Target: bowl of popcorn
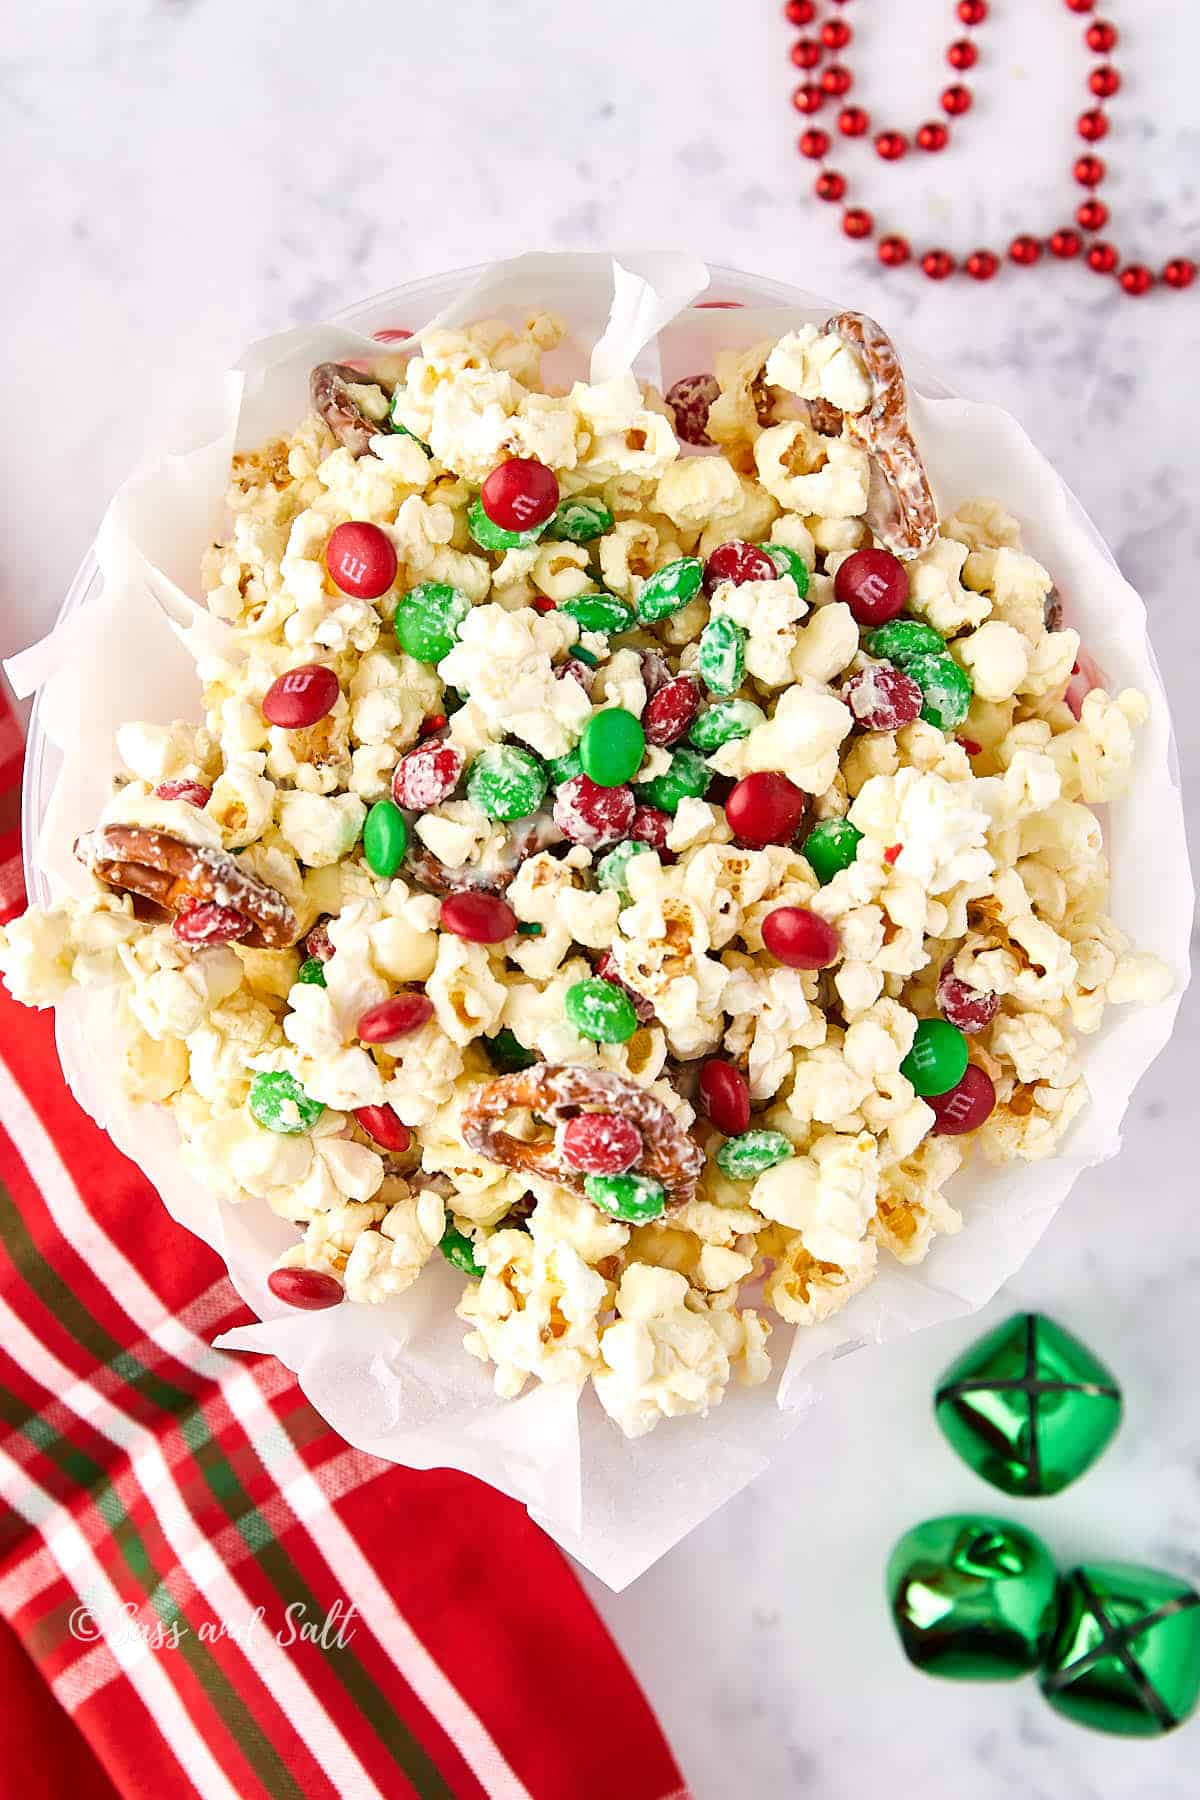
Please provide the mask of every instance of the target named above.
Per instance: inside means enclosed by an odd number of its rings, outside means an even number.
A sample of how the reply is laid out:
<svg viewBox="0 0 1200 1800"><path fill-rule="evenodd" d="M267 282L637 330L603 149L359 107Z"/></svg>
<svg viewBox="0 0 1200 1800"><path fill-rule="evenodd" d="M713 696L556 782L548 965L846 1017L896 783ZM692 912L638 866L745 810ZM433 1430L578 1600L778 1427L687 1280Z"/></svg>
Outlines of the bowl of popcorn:
<svg viewBox="0 0 1200 1800"><path fill-rule="evenodd" d="M13 669L19 685L39 685L26 811L37 906L0 935L0 973L18 1000L57 1007L64 1066L83 1102L154 1177L172 1211L218 1246L263 1322L229 1340L284 1355L339 1430L382 1455L470 1467L527 1500L583 1552L647 1468L711 1469L708 1508L759 1467L806 1398L800 1372L843 1345L883 1338L980 1303L1016 1268L1082 1169L1112 1152L1132 1084L1166 1039L1185 972L1190 891L1165 710L1138 602L1072 498L1009 417L913 381L877 321L741 275L707 273L682 259L541 258L408 289L249 353L223 434L137 478L119 495L69 619ZM660 1500L659 1547L683 1529L677 1496ZM132 627L144 649L133 668L114 648ZM80 699L98 651L112 674Z"/></svg>

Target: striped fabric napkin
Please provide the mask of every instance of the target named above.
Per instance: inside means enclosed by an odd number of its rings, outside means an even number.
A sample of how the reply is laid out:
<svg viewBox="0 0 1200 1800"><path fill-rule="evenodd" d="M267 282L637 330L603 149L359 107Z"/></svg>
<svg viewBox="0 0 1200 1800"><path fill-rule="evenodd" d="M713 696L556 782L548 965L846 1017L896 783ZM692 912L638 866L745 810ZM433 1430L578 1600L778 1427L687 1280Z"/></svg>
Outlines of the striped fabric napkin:
<svg viewBox="0 0 1200 1800"><path fill-rule="evenodd" d="M0 1788L23 1799L204 1796L206 1800L392 1800L413 1794L427 1800L688 1800L678 1767L640 1690L558 1550L514 1503L458 1472L399 1469L351 1448L307 1405L294 1376L274 1359L215 1352L211 1339L249 1316L212 1251L173 1223L146 1180L77 1107L61 1079L49 1016L18 1008L0 986L0 1692ZM23 907L18 835L19 728L0 691L0 922Z"/></svg>

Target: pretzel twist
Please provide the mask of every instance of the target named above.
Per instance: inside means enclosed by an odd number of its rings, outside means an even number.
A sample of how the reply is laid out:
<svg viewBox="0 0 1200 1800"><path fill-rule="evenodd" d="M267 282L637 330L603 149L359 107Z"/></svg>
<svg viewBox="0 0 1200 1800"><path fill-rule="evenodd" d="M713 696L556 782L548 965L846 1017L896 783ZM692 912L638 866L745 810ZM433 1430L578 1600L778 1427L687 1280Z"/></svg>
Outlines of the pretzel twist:
<svg viewBox="0 0 1200 1800"><path fill-rule="evenodd" d="M880 480L873 482L868 521L879 540L901 560L911 560L929 547L937 537L937 510L924 465L908 424L906 383L894 344L876 321L861 313L846 312L832 316L823 327L856 350L873 388L871 403L861 414L846 414L846 430L868 453Z"/></svg>

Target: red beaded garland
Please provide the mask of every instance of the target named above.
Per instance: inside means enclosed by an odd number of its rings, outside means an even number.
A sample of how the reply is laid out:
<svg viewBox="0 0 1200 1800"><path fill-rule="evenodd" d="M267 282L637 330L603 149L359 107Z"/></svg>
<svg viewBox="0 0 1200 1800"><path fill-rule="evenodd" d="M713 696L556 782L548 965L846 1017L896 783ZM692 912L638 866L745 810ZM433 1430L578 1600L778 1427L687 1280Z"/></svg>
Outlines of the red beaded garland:
<svg viewBox="0 0 1200 1800"><path fill-rule="evenodd" d="M1093 232L1103 229L1109 218L1109 210L1103 202L1094 197L1081 203L1076 212L1077 223L1084 231Z"/></svg>
<svg viewBox="0 0 1200 1800"><path fill-rule="evenodd" d="M972 278L980 281L992 279L999 269L999 258L989 249L981 249L972 253L965 259L964 266L966 273Z"/></svg>
<svg viewBox="0 0 1200 1800"><path fill-rule="evenodd" d="M1117 28L1108 21L1096 20L1085 31L1085 42L1088 48L1097 54L1109 54L1118 42Z"/></svg>
<svg viewBox="0 0 1200 1800"><path fill-rule="evenodd" d="M1045 236L1019 232L1008 246L1007 259L1017 267L1033 267L1047 250L1060 261L1078 257L1085 248L1080 233L1096 233L1108 223L1109 209L1092 193L1076 210L1078 230L1063 226ZM1170 258L1157 276L1141 262L1122 265L1119 251L1110 244L1092 244L1085 254L1089 268L1100 273L1117 273L1123 292L1139 297L1158 284L1178 291L1192 285L1196 265L1187 257ZM841 53L854 41L855 33L839 16L820 19L815 0L792 0L783 10L792 25L818 25L814 35L795 40L789 50L794 63L815 71L825 52ZM990 250L978 248L960 263L950 252L936 246L917 256L922 270L929 279L943 281L960 268L974 280L989 280L999 271L1002 258ZM874 149L884 162L902 159L912 144L930 154L946 148L951 134L940 120L927 120L910 135L890 127L875 134ZM794 91L793 101L800 112L818 112L828 96L843 96L855 83L852 69L836 61ZM1120 39L1116 26L1106 19L1092 19L1083 32L1085 47L1095 56L1108 58ZM1102 106L1090 106L1076 117L1076 134L1088 144L1099 143L1110 134L1110 121ZM908 238L893 231L878 238L875 252L883 267L899 267L913 258ZM875 215L865 207L850 205L842 211L841 226L844 236L859 241L875 236ZM1102 101L1121 91L1121 73L1107 60L1091 68L1086 80L1090 92ZM974 68L979 60L978 44L968 35L953 39L944 50L947 64L959 74ZM1107 177L1107 167L1099 156L1085 153L1072 164L1074 181L1088 189L1097 189ZM941 110L953 119L973 109L972 88L956 81L940 93ZM861 106L847 105L838 112L837 128L844 137L863 137L872 129L869 114ZM842 201L849 189L844 174L824 169L813 186L818 197L826 201ZM958 0L954 12L969 32L989 17L988 0ZM797 140L801 155L820 162L829 152L829 133L809 130ZM1065 0L1068 9L1082 16L1093 12L1096 0ZM830 0L831 5L844 6L848 0Z"/></svg>
<svg viewBox="0 0 1200 1800"><path fill-rule="evenodd" d="M1142 296L1155 284L1152 272L1144 265L1134 263L1126 266L1119 274L1120 285L1126 293L1134 297Z"/></svg>

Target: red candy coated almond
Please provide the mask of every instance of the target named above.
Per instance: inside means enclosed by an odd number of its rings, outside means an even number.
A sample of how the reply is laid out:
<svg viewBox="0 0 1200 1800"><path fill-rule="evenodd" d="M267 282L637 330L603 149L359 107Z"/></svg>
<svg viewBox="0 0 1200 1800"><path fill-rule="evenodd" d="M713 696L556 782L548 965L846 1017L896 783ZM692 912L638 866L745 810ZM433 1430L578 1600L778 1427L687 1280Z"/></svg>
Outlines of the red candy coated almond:
<svg viewBox="0 0 1200 1800"><path fill-rule="evenodd" d="M411 991L392 996L366 1011L358 1020L357 1035L361 1041L369 1043L384 1043L412 1033L421 1028L433 1014L433 1004L423 992Z"/></svg>
<svg viewBox="0 0 1200 1800"><path fill-rule="evenodd" d="M671 678L659 687L647 704L642 719L646 742L651 745L662 747L671 745L684 735L696 714L701 699L698 683L686 674Z"/></svg>
<svg viewBox="0 0 1200 1800"><path fill-rule="evenodd" d="M704 1063L699 1075L699 1097L702 1109L717 1130L726 1136L736 1136L748 1128L751 1115L751 1097L745 1076L733 1063L713 1057Z"/></svg>
<svg viewBox="0 0 1200 1800"><path fill-rule="evenodd" d="M411 1133L408 1127L403 1123L389 1104L363 1106L355 1109L354 1116L359 1125L383 1148L395 1152L403 1152L409 1148L411 1141Z"/></svg>
<svg viewBox="0 0 1200 1800"><path fill-rule="evenodd" d="M764 918L761 929L765 947L778 961L790 967L807 970L816 970L826 967L836 959L840 948L839 934L830 923L815 913L801 907L787 906L775 909Z"/></svg>
<svg viewBox="0 0 1200 1800"><path fill-rule="evenodd" d="M516 931L517 919L512 907L500 897L477 890L463 890L447 896L442 902L440 912L440 927L469 941L483 943L499 943L511 937Z"/></svg>
<svg viewBox="0 0 1200 1800"><path fill-rule="evenodd" d="M155 796L169 800L181 800L199 808L204 808L211 797L211 789L204 784L185 778L163 781L154 790Z"/></svg>
<svg viewBox="0 0 1200 1800"><path fill-rule="evenodd" d="M339 1304L344 1296L342 1285L334 1276L318 1270L299 1268L280 1268L272 1271L268 1278L267 1286L275 1296L289 1305L302 1310L320 1310Z"/></svg>

